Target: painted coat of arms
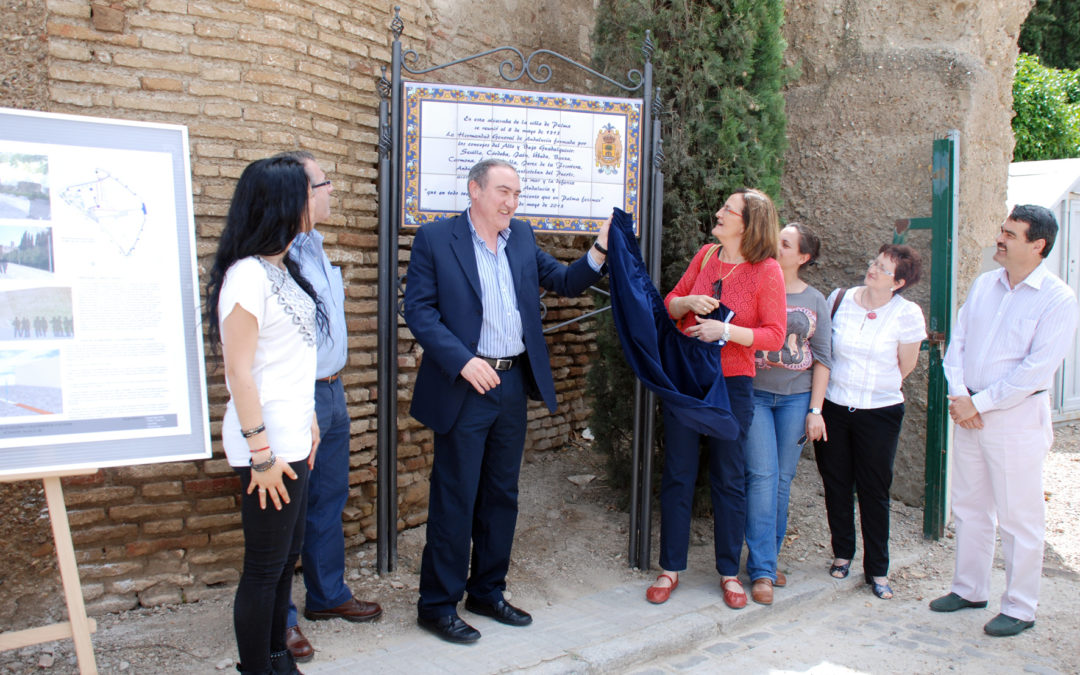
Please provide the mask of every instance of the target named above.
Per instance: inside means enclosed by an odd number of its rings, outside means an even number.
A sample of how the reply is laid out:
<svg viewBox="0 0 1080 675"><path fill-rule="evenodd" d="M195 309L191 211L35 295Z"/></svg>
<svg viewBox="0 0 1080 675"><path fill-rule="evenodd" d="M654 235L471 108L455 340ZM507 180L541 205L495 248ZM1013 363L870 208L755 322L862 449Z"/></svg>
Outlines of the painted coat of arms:
<svg viewBox="0 0 1080 675"><path fill-rule="evenodd" d="M620 169L622 161L622 141L618 130L610 123L601 128L595 142L595 162L597 168L601 174L616 175Z"/></svg>

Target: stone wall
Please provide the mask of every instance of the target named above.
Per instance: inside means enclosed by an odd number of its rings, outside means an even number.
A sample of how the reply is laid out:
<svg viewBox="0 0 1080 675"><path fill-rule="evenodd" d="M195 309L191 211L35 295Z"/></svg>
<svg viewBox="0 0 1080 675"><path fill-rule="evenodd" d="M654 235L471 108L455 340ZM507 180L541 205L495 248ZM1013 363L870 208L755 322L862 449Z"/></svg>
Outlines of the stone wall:
<svg viewBox="0 0 1080 675"><path fill-rule="evenodd" d="M931 216L930 164L933 140L953 128L960 131L959 280L958 298L962 300L980 265L979 252L1004 218L1007 174L1013 148L1011 87L1019 30L1032 4L1031 0L933 3L857 2L850 0L788 0L786 11L787 63L802 72L786 91L789 147L783 186L783 217L808 223L823 233L822 263L809 277L826 294L835 287L857 285L880 245L891 240L894 219ZM922 500L924 483L927 359L925 353L905 386L907 409L896 463L895 496L915 504ZM919 302L928 314L930 235L926 231L909 233L908 241L924 255L926 275L905 297Z"/></svg>
<svg viewBox="0 0 1080 675"><path fill-rule="evenodd" d="M351 494L343 522L349 546L375 539L376 418L377 178L377 77L391 56L391 4L364 0L133 0L96 4L75 0L4 0L5 57L1 87L8 106L76 114L187 125L190 136L193 197L200 275L209 269L236 179L250 161L290 148L313 152L334 184L333 217L322 227L331 261L341 266L346 285L350 356L343 377L352 420ZM88 609L93 613L192 600L237 579L242 547L238 502L239 482L225 461L218 434L226 396L220 359L208 353L207 372L214 459L110 469L65 481L65 493ZM555 30L557 2L512 3L498 11L516 21L492 21L479 31L465 17L491 13L490 3L416 0L401 2L404 47L417 50L426 63L442 63L506 43L530 52L543 46L586 61L592 8L570 11L578 31ZM594 342L587 324L561 330L549 340L561 409L552 416L538 403L529 408L529 449L555 449L584 428L588 414L584 377ZM407 407L420 350L402 324L399 358L399 529L425 522L432 435L408 416ZM500 86L493 57L443 75L461 83ZM542 237L541 244L560 259L577 259L589 244L586 237ZM591 307L591 299L549 300L548 323L569 318ZM402 272L407 261L411 232L400 237ZM579 75L552 82L584 91ZM40 562L49 562L51 547L42 545L33 552ZM27 485L22 496L34 500L34 486Z"/></svg>

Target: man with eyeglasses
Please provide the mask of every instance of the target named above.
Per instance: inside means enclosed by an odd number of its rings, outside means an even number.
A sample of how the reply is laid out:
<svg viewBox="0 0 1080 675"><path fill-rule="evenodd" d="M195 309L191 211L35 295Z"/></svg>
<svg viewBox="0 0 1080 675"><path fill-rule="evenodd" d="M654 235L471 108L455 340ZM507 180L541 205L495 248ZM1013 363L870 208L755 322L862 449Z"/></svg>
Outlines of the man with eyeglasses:
<svg viewBox="0 0 1080 675"><path fill-rule="evenodd" d="M305 228L293 241L289 253L317 294L328 320L328 338L321 338L318 345L315 394L315 408L321 439L315 464L309 476L304 541L301 555L306 592L304 615L309 620L340 618L354 622L372 621L380 617L383 609L377 604L356 599L344 580L345 552L342 515L349 493L350 420L340 373L347 362L347 335L344 311L344 287L340 268L332 265L323 248L323 235L313 228L330 217L331 182L309 152L286 152L303 163L309 182L308 218ZM287 647L298 662L307 662L313 659L314 649L298 627L296 606L290 605L286 634Z"/></svg>
<svg viewBox="0 0 1080 675"><path fill-rule="evenodd" d="M1041 206L1017 205L1003 223L997 238L994 258L1003 268L978 276L958 314L943 365L949 388L950 414L955 424L952 477L952 507L956 529L956 560L951 592L929 603L932 611L947 612L987 606L995 545L995 523L1000 531L1007 580L999 614L983 627L990 636L1012 636L1034 626L1042 566L1045 531L1045 511L1041 466L1053 439L1049 387L1075 335L1078 313L1077 300L1071 289L1042 263L1054 246L1058 225L1051 211Z"/></svg>

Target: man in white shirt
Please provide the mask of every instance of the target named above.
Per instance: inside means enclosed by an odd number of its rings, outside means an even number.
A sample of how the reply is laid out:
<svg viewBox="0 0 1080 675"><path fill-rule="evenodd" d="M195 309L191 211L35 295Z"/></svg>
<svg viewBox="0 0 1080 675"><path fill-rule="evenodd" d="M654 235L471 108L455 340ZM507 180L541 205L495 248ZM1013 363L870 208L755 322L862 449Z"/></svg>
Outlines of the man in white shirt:
<svg viewBox="0 0 1080 675"><path fill-rule="evenodd" d="M992 636L1013 636L1034 625L1043 555L1045 520L1041 465L1053 439L1049 393L1054 374L1074 339L1078 313L1077 300L1071 289L1042 264L1054 245L1059 226L1050 210L1039 206L1017 205L1001 226L994 258L1003 268L978 276L959 314L943 364L949 387L950 414L955 424L952 485L952 507L956 529L956 562L951 592L929 603L933 611L946 612L987 606L995 543L995 521L1001 532L1007 586L1001 600L1001 612L983 627Z"/></svg>

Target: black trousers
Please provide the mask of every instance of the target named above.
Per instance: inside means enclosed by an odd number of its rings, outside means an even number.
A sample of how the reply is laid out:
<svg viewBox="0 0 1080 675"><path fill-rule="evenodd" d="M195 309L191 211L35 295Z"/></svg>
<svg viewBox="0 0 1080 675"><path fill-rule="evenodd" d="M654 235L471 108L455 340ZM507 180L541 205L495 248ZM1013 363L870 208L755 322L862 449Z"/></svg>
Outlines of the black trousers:
<svg viewBox="0 0 1080 675"><path fill-rule="evenodd" d="M889 493L893 477L893 467L904 410L904 403L873 409L853 409L838 405L826 399L822 410L829 441L815 440L816 461L824 485L826 506L834 557L849 560L854 557L856 546L854 515L854 492L858 497L864 547L863 568L867 576L887 576L889 567Z"/></svg>
<svg viewBox="0 0 1080 675"><path fill-rule="evenodd" d="M240 659L240 671L248 673L269 673L271 654L287 650L285 635L295 563L300 554L304 533L307 504L308 465L306 460L289 463L298 479L283 478L291 501L278 511L268 496L266 509L260 509L257 489L251 494L245 493L251 480L251 470L247 467L232 467L241 479L243 491L241 509L245 548L242 574L238 585L234 603L234 625Z"/></svg>

